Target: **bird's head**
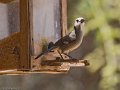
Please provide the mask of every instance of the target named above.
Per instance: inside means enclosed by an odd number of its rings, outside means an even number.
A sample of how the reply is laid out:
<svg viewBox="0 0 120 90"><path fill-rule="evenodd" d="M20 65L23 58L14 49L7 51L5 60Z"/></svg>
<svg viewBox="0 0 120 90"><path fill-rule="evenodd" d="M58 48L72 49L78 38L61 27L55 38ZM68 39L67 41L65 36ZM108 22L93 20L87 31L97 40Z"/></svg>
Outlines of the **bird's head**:
<svg viewBox="0 0 120 90"><path fill-rule="evenodd" d="M84 26L85 22L84 18L82 17L80 17L76 19L74 25L76 27L80 27Z"/></svg>

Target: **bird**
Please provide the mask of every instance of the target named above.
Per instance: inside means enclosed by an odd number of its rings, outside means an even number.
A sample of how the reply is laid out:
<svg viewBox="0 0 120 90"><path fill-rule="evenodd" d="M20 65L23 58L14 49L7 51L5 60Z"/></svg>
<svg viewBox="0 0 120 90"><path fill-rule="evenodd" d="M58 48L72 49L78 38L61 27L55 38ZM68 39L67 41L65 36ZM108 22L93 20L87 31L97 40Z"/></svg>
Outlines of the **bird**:
<svg viewBox="0 0 120 90"><path fill-rule="evenodd" d="M62 54L63 54L71 58L73 58L66 53L67 52L71 52L76 49L81 45L83 38L83 33L84 29L85 19L83 17L79 17L75 19L74 26L73 30L65 36L56 41L55 43L51 42L50 42L48 46L48 50L44 51L41 53L37 55L38 56L34 58L37 59L43 55L44 55L52 51L57 50L57 51L63 60Z"/></svg>

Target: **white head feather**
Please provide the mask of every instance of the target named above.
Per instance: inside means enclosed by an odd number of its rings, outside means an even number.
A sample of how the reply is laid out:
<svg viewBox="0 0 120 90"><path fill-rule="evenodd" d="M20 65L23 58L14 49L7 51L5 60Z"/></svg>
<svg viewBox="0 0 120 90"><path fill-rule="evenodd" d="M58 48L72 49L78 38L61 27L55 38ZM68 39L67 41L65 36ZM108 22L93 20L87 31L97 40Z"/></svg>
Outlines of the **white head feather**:
<svg viewBox="0 0 120 90"><path fill-rule="evenodd" d="M82 17L80 17L76 19L74 25L76 27L80 25L84 25L84 18Z"/></svg>

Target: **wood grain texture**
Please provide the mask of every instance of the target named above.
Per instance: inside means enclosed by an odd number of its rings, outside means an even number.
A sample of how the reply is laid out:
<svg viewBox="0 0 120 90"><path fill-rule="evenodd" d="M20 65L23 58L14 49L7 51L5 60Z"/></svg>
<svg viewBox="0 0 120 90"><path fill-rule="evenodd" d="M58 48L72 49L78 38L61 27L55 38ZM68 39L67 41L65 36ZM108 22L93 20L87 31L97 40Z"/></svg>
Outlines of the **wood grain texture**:
<svg viewBox="0 0 120 90"><path fill-rule="evenodd" d="M0 40L0 70L4 70L17 69L19 66L20 56L20 52L19 54L20 50L20 33L15 33L13 34L9 37L2 40Z"/></svg>
<svg viewBox="0 0 120 90"><path fill-rule="evenodd" d="M29 13L29 0L20 0L20 48L21 46L20 53L20 57L21 61L20 59L20 65L19 69L30 69L30 28L29 24L30 26Z"/></svg>
<svg viewBox="0 0 120 90"><path fill-rule="evenodd" d="M30 29L29 22L30 24L29 17L29 0L20 0L20 13L19 11L20 17L20 31L19 35L18 33L16 33L9 37L0 41L0 45L1 43L0 48L1 46L0 51L1 49L0 53L1 57L0 55L0 70L15 69L27 70L30 69L30 51L29 51L30 49L29 44L30 46L29 42L30 44ZM15 56L17 55L16 54L18 54L20 55ZM17 58L17 59L16 61L16 56ZM14 53L15 53L15 55L13 54ZM15 52L14 51L15 49Z"/></svg>
<svg viewBox="0 0 120 90"><path fill-rule="evenodd" d="M66 35L68 33L67 26L67 0L60 0L60 3L61 7L60 6L61 12L61 28L62 30L61 31L62 37Z"/></svg>

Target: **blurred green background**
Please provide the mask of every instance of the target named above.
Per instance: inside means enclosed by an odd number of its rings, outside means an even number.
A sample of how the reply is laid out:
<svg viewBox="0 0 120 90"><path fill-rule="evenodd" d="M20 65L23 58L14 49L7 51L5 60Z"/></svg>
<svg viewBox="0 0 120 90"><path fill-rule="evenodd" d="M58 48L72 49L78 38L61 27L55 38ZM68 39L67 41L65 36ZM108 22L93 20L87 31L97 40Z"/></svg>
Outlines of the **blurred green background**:
<svg viewBox="0 0 120 90"><path fill-rule="evenodd" d="M87 68L88 72L93 76L93 78L90 83L94 83L95 78L99 76L99 79L92 88L94 89L86 89L89 90L120 90L120 0L68 0L68 26L69 30L72 30L74 19L81 16L85 18L86 19L85 32L85 39L83 40L88 40L89 43L83 43L86 41L83 41L82 47L85 48L89 48L83 50L89 50L89 52L85 53L83 56L84 58L89 60L91 65ZM89 34L92 33L92 35Z"/></svg>

